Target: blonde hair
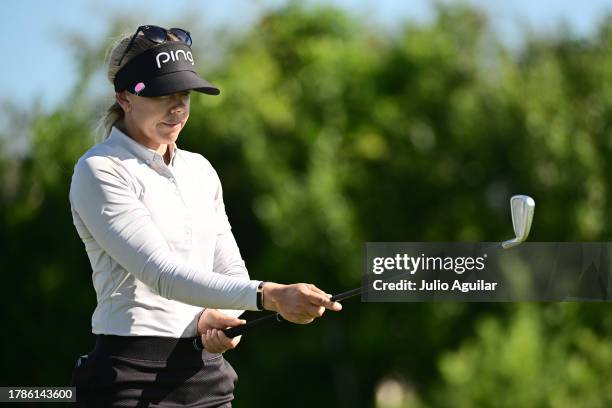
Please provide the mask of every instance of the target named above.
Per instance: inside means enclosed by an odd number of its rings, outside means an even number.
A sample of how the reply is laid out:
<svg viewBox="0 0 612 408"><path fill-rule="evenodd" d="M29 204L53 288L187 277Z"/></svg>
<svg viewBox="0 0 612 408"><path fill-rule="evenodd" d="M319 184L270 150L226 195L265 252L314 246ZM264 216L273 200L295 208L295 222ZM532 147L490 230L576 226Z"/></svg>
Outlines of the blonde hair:
<svg viewBox="0 0 612 408"><path fill-rule="evenodd" d="M107 67L107 78L113 87L114 93L114 81L119 70L129 62L134 57L158 44L147 39L142 32L139 32L132 45L124 57L121 66L117 65L132 37L134 33L126 34L126 33L119 35L113 43L107 49L105 55L105 64ZM95 130L98 140L102 140L108 137L113 126L124 119L124 109L115 101L105 112L99 120ZM168 37L174 41L179 40L172 33L168 32Z"/></svg>

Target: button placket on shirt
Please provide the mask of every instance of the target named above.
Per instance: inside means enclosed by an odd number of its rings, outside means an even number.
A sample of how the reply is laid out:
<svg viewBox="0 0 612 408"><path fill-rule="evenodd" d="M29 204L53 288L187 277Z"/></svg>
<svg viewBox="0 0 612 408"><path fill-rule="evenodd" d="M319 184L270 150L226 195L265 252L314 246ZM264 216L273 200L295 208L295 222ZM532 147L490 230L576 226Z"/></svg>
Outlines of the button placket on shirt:
<svg viewBox="0 0 612 408"><path fill-rule="evenodd" d="M189 212L189 209L187 205L175 179L171 177L170 181L174 184L175 188L175 193L180 197L183 204L184 210L184 224L185 238L190 244L192 241L192 218Z"/></svg>
<svg viewBox="0 0 612 408"><path fill-rule="evenodd" d="M189 212L188 207L181 192L176 179L171 169L165 164L160 156L156 154L153 159L153 163L155 164L155 167L152 166L159 174L163 176L172 184L174 189L174 193L180 198L183 205L184 210L185 214L184 221L184 234L185 240L191 244L193 239L192 226L192 218ZM146 162L149 163L149 160Z"/></svg>

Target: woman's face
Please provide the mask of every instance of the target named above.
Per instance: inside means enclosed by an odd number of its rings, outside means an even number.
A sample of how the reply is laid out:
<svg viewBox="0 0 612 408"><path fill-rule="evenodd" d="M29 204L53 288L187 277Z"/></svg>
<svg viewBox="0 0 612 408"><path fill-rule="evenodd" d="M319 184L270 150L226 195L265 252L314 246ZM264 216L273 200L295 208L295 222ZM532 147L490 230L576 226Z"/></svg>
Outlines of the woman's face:
<svg viewBox="0 0 612 408"><path fill-rule="evenodd" d="M131 137L150 148L156 149L162 144L171 144L176 141L189 116L190 100L190 91L185 91L164 96L154 97L141 97L124 91L123 95L118 94L118 100L123 100L125 115L125 125Z"/></svg>

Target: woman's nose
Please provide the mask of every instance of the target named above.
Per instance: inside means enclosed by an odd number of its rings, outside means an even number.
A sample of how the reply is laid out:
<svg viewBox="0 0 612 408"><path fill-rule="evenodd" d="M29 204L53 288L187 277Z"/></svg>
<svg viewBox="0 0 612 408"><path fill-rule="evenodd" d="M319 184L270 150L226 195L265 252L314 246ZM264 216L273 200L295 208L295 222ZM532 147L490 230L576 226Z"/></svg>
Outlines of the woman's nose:
<svg viewBox="0 0 612 408"><path fill-rule="evenodd" d="M174 112L178 112L185 111L187 108L187 104L185 101L181 100L177 102L176 102L172 108L171 111Z"/></svg>
<svg viewBox="0 0 612 408"><path fill-rule="evenodd" d="M179 95L181 96L176 97L174 101L174 105L171 110L173 112L184 110L186 110L188 105L189 100L189 96L185 97L184 95Z"/></svg>

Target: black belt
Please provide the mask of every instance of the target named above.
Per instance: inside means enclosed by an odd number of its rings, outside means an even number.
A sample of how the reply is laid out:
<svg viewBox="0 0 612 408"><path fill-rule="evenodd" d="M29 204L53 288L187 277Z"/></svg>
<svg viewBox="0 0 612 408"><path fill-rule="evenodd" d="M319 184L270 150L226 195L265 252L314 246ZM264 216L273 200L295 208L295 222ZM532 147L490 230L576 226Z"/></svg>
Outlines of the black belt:
<svg viewBox="0 0 612 408"><path fill-rule="evenodd" d="M219 354L209 352L201 348L196 344L199 337L176 338L149 336L122 336L97 334L94 354L109 355L137 359L163 361L172 358L199 358L207 354L204 358L211 358Z"/></svg>

